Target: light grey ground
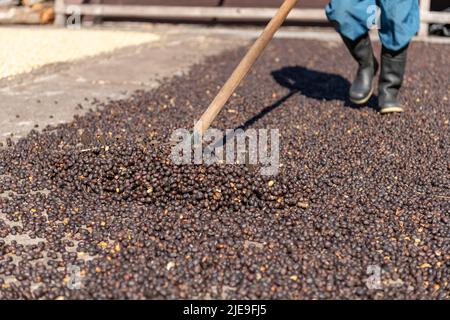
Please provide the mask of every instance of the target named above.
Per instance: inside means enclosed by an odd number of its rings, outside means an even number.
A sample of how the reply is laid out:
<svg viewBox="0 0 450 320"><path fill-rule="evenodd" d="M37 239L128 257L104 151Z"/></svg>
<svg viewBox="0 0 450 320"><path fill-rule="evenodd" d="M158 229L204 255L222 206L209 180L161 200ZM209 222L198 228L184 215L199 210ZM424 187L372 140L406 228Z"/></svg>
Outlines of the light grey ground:
<svg viewBox="0 0 450 320"><path fill-rule="evenodd" d="M14 140L24 136L37 125L42 128L49 124L54 124L71 121L73 115L85 112L91 105L84 99L104 101L108 99L117 99L126 97L136 90L148 90L157 86L161 79L185 72L195 63L199 62L207 56L217 54L226 49L230 49L246 44L247 40L240 37L224 36L207 36L203 35L174 33L161 36L161 40L142 45L119 49L110 53L69 63L60 63L43 67L31 73L20 75L10 80L4 79L0 81L0 142L4 142L12 134ZM77 104L83 104L83 109L78 108Z"/></svg>

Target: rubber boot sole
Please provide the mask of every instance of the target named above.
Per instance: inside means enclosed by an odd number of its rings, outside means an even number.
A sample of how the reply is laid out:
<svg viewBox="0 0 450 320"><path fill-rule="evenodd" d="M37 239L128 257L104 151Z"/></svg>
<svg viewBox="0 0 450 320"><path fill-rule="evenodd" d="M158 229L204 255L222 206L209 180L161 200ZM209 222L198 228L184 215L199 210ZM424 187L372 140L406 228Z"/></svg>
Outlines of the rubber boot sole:
<svg viewBox="0 0 450 320"><path fill-rule="evenodd" d="M368 102L372 96L373 94L373 86L369 94L364 98L359 100L355 100L351 98L350 97L350 101L354 103L354 104L361 105L362 105Z"/></svg>
<svg viewBox="0 0 450 320"><path fill-rule="evenodd" d="M399 113L405 112L404 111L404 109L402 107L398 106L392 106L394 107L389 107L381 108L380 113L381 114Z"/></svg>

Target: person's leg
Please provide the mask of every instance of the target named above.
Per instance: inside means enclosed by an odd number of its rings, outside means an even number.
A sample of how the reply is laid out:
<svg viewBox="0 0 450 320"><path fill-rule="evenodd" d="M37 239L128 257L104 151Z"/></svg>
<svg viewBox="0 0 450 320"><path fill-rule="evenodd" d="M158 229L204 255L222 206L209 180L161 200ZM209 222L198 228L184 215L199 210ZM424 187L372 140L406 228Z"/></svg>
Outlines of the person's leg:
<svg viewBox="0 0 450 320"><path fill-rule="evenodd" d="M419 0L377 0L377 4L381 10L379 35L383 46L392 51L398 51L406 47L414 36L419 31L420 25Z"/></svg>
<svg viewBox="0 0 450 320"><path fill-rule="evenodd" d="M358 69L349 91L349 97L352 102L356 104L365 104L371 97L373 93L373 80L378 70L379 65L374 55L369 35L367 33L355 40L352 40L341 35L344 42L351 54L358 64Z"/></svg>
<svg viewBox="0 0 450 320"><path fill-rule="evenodd" d="M379 86L379 106L382 113L403 112L403 107L397 98L398 94L403 82L407 59L407 50L412 37L418 32L420 24L419 5L417 0L398 0L394 1L388 0L377 0L377 3L381 9L381 28L379 32L382 44L381 65L381 70Z"/></svg>
<svg viewBox="0 0 450 320"><path fill-rule="evenodd" d="M343 36L353 41L368 33L368 23L370 16L370 7L376 4L375 0L331 0L329 4L327 5L325 10L329 21L333 23L337 31Z"/></svg>
<svg viewBox="0 0 450 320"><path fill-rule="evenodd" d="M369 100L373 92L373 79L378 69L378 64L374 56L370 39L368 34L371 10L375 4L375 0L332 0L326 8L326 13L328 18L335 26L352 56L358 63L359 67L355 78L351 86L349 94L350 100L357 104L364 104Z"/></svg>
<svg viewBox="0 0 450 320"><path fill-rule="evenodd" d="M381 69L379 81L379 89L378 102L381 114L384 114L405 111L402 105L398 100L398 93L402 85L406 66L408 45L405 47L396 51L390 50L383 46L381 57Z"/></svg>

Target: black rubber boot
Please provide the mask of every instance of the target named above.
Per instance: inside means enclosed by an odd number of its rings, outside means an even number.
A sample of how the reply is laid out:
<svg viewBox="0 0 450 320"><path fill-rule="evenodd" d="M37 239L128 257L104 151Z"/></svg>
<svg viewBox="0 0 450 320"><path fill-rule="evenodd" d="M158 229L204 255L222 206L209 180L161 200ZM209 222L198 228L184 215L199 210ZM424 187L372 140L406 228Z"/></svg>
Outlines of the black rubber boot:
<svg viewBox="0 0 450 320"><path fill-rule="evenodd" d="M384 114L404 111L403 107L397 98L400 89L402 85L406 66L408 45L399 51L392 51L383 47L382 50L382 56L381 71L379 83L379 103L380 113Z"/></svg>
<svg viewBox="0 0 450 320"><path fill-rule="evenodd" d="M378 70L379 65L374 55L370 39L369 34L365 34L365 35L355 40L350 39L342 36L344 42L351 54L358 63L359 67L355 79L350 88L349 97L352 102L356 104L365 104L371 97L373 93L373 80Z"/></svg>

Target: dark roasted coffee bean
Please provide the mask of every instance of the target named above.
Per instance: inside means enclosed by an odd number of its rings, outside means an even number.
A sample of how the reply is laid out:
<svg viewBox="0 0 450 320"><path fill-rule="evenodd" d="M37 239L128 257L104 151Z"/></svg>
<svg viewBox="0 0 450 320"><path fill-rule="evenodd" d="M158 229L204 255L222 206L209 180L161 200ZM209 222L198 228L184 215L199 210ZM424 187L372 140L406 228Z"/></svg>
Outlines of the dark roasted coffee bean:
<svg viewBox="0 0 450 320"><path fill-rule="evenodd" d="M173 131L181 127L190 128L212 97L223 82L245 50L230 51L195 66L187 75L175 77L150 92L137 91L130 99L101 103L94 99L90 111L68 123L31 131L28 136L13 143L11 138L6 138L7 148L0 149L0 299L318 299L449 299L450 267L450 183L449 82L448 45L412 43L410 53L411 62L401 94L408 111L401 116L381 117L370 106L355 110L347 105L348 80L354 72L347 67L353 63L343 47L316 41L283 39L272 43L214 123L219 128L280 128L280 174L270 177L260 176L260 165L251 164L248 156L241 165L174 165L170 159L171 145L167 143ZM70 286L75 278L81 280L79 289Z"/></svg>

